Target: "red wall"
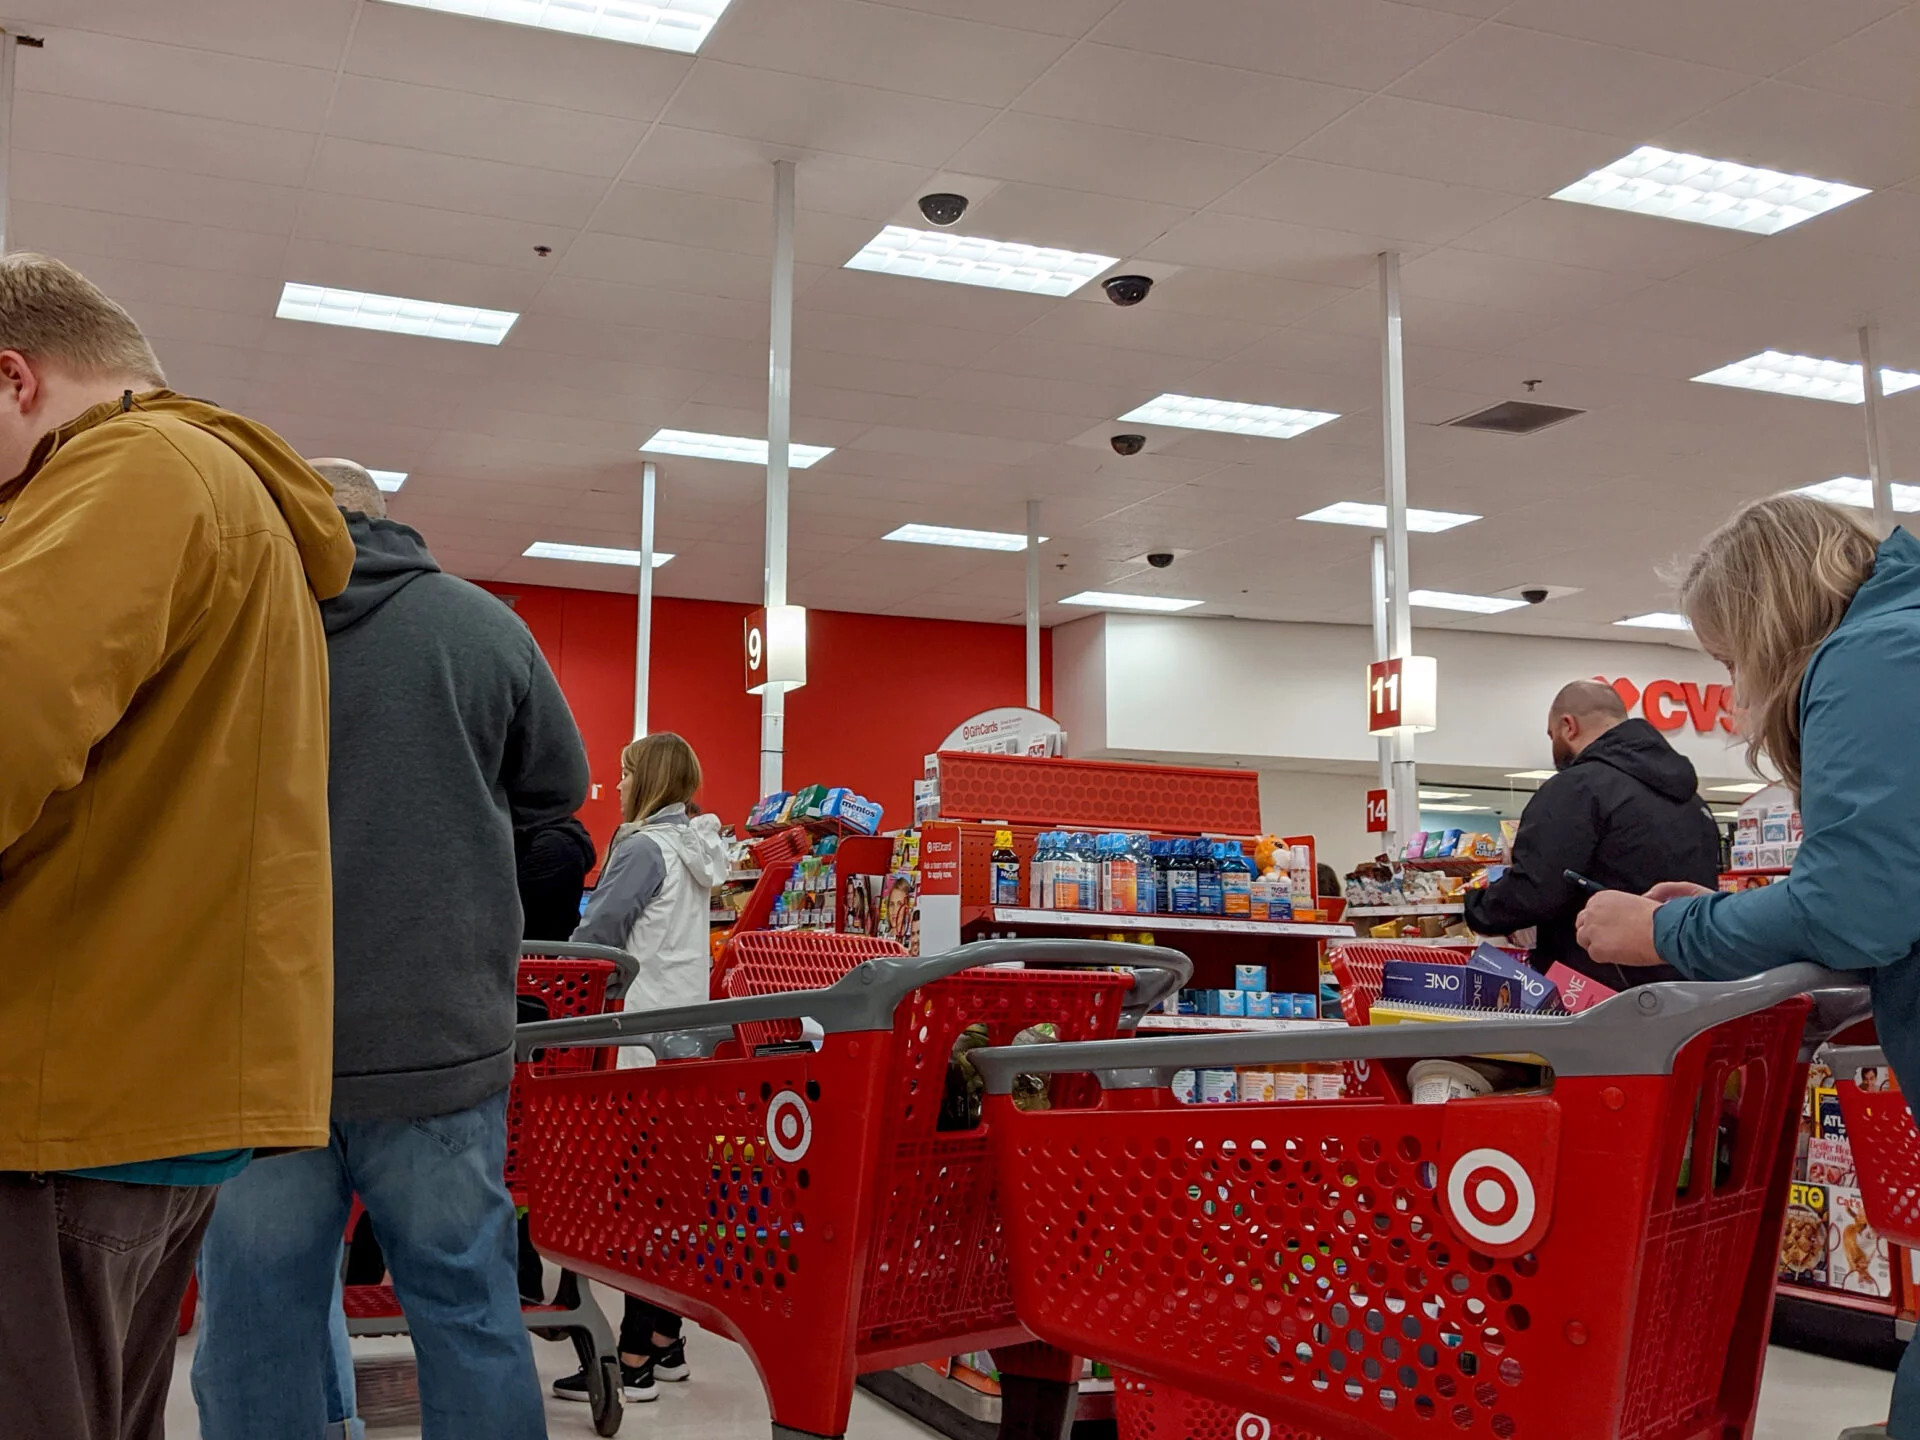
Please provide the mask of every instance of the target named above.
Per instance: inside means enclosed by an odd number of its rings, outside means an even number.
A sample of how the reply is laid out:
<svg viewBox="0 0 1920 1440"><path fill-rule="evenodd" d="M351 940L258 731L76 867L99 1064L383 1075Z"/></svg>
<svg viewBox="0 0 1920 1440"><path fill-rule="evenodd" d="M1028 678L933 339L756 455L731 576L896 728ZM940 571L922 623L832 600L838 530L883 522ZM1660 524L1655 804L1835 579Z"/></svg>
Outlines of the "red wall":
<svg viewBox="0 0 1920 1440"><path fill-rule="evenodd" d="M789 788L803 784L845 785L883 805L888 828L910 823L913 781L922 773L924 757L962 720L989 707L1024 704L1024 631L1018 626L817 611L809 611L809 684L787 697L785 777ZM657 597L654 610L649 729L678 731L694 746L706 772L701 802L728 823L740 823L758 794L760 699L744 692L743 618L752 606ZM636 601L630 595L526 585L489 584L485 588L510 599L531 629L569 698L584 738L598 794L579 813L602 848L618 821L618 754L632 736ZM1042 702L1051 708L1050 633L1042 632Z"/></svg>

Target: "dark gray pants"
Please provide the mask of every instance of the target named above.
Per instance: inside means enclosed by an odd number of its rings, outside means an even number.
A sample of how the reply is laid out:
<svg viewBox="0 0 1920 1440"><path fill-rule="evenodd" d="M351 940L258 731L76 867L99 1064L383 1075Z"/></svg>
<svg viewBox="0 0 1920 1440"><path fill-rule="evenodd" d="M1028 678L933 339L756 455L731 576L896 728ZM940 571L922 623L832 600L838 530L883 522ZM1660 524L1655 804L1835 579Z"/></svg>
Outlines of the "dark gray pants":
<svg viewBox="0 0 1920 1440"><path fill-rule="evenodd" d="M132 1185L73 1177L0 1172L0 1396L5 1396L6 1432L41 1440L162 1440L181 1303L218 1188Z"/></svg>

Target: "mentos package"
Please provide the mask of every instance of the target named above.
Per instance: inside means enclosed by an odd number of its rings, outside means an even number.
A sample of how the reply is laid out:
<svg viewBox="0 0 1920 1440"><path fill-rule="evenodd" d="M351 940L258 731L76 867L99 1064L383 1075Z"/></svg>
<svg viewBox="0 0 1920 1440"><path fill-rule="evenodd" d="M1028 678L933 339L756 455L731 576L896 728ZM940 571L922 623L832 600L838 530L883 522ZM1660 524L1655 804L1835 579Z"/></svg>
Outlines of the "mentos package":
<svg viewBox="0 0 1920 1440"><path fill-rule="evenodd" d="M1510 1010L1516 1008L1515 984L1509 977L1476 966L1437 962L1389 960L1383 964L1381 999L1392 1001L1409 1001L1461 1008L1489 1010Z"/></svg>
<svg viewBox="0 0 1920 1440"><path fill-rule="evenodd" d="M1617 992L1557 961L1549 969L1545 978L1557 988L1562 1009L1569 1014L1578 1014L1614 996Z"/></svg>
<svg viewBox="0 0 1920 1440"><path fill-rule="evenodd" d="M1519 1009L1533 1013L1559 1013L1564 1009L1557 986L1554 982L1498 947L1484 943L1477 947L1469 961L1469 966L1483 968L1506 975L1515 982Z"/></svg>
<svg viewBox="0 0 1920 1440"><path fill-rule="evenodd" d="M862 834L872 835L878 832L883 811L881 806L843 787L836 787L826 793L819 812L821 818L836 819Z"/></svg>

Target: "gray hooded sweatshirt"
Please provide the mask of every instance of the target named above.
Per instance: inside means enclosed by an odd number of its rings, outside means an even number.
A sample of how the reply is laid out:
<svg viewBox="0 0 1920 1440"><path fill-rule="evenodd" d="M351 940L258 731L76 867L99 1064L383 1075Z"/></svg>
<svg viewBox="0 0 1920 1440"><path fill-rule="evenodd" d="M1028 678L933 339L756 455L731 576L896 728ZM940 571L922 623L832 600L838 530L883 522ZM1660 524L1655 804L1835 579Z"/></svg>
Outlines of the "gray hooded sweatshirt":
<svg viewBox="0 0 1920 1440"><path fill-rule="evenodd" d="M512 1076L516 967L522 927L512 831L569 816L586 798L589 769L567 702L526 625L495 596L439 570L418 534L403 524L347 513L357 559L346 592L321 606L331 669L331 815L335 942L334 1118L411 1120L467 1108L506 1088Z"/></svg>

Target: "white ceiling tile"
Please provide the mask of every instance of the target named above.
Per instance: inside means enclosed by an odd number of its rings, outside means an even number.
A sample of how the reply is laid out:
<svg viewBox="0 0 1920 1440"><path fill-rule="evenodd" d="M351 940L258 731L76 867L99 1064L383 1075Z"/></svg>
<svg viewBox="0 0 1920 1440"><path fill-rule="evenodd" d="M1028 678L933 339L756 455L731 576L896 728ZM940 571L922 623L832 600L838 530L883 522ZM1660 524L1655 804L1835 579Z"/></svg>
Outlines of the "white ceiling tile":
<svg viewBox="0 0 1920 1440"><path fill-rule="evenodd" d="M301 192L292 185L270 185L230 180L216 176L155 169L139 164L50 155L39 150L16 150L11 173L11 201L16 205L32 202L209 227L283 237L291 234Z"/></svg>
<svg viewBox="0 0 1920 1440"><path fill-rule="evenodd" d="M917 165L941 165L991 118L994 111L984 106L701 60L670 104L664 119L669 125L807 150L823 151Z"/></svg>
<svg viewBox="0 0 1920 1440"><path fill-rule="evenodd" d="M923 13L954 16L1017 29L1028 29L1052 35L1080 37L1112 8L1113 0L877 0L881 3Z"/></svg>
<svg viewBox="0 0 1920 1440"><path fill-rule="evenodd" d="M837 421L866 426L886 420L895 401L893 397L868 391L821 385L796 374L791 401L793 424L804 428L814 421ZM699 404L710 404L748 410L767 404L767 385L763 378L728 375L705 376L692 399ZM818 368L811 357L805 374L809 375Z"/></svg>
<svg viewBox="0 0 1920 1440"><path fill-rule="evenodd" d="M123 277L137 280L133 292L142 298L256 314L271 314L281 288L280 270L286 243L284 237L141 218L111 216L100 212L20 201L12 207L10 237L24 247L59 255L90 254L115 257L129 263L118 268Z"/></svg>
<svg viewBox="0 0 1920 1440"><path fill-rule="evenodd" d="M975 369L959 372L930 391L931 398L960 404L1027 409L1066 415L1115 416L1140 403L1135 386L1090 383L1077 378L1046 379L1009 374L998 370Z"/></svg>
<svg viewBox="0 0 1920 1440"><path fill-rule="evenodd" d="M694 324L681 330L637 323L620 323L603 315L561 315L553 298L562 289L562 278L556 278L542 297L542 313L523 315L508 342L516 348L585 365L668 364L707 373L765 374L767 345L701 332ZM694 304L728 304L734 302L703 302L703 297L674 296L671 292L633 290L629 287L599 286L600 293L691 302L674 313L692 315ZM585 297L598 283L571 281L577 297Z"/></svg>
<svg viewBox="0 0 1920 1440"><path fill-rule="evenodd" d="M1125 257L1144 247L1190 213L1186 208L1121 197L1016 182L1000 184L970 209L958 229L962 233L1063 249Z"/></svg>
<svg viewBox="0 0 1920 1440"><path fill-rule="evenodd" d="M1404 291L1455 302L1555 316L1583 313L1636 292L1646 284L1641 278L1568 265L1446 248L1410 261L1403 270Z"/></svg>
<svg viewBox="0 0 1920 1440"><path fill-rule="evenodd" d="M1025 441L1034 441L1049 445L1063 444L1099 417L1095 414L1077 415L1045 412L1031 408L997 407L973 402L925 397L895 400L889 405L886 420L890 426Z"/></svg>
<svg viewBox="0 0 1920 1440"><path fill-rule="evenodd" d="M1377 271L1377 254L1398 244L1392 239L1229 214L1209 209L1181 223L1141 252L1145 258L1181 264L1274 275L1313 284L1349 289L1371 283ZM1422 247L1399 246L1409 255Z"/></svg>
<svg viewBox="0 0 1920 1440"><path fill-rule="evenodd" d="M1635 141L1705 109L1754 83L1748 74L1501 24L1482 25L1392 84L1390 93L1412 99L1614 135Z"/></svg>
<svg viewBox="0 0 1920 1440"><path fill-rule="evenodd" d="M579 236L553 259L560 274L620 283L638 281L649 287L738 300L765 299L770 282L768 262L758 256L692 244L678 244L591 232ZM811 266L796 268L796 287L813 273Z"/></svg>
<svg viewBox="0 0 1920 1440"><path fill-rule="evenodd" d="M715 248L760 258L762 269L770 273L772 226L771 183L765 200L757 202L675 189L618 182L592 218L594 231L635 238ZM839 266L871 239L877 227L862 218L796 207L795 254L802 264Z"/></svg>
<svg viewBox="0 0 1920 1440"><path fill-rule="evenodd" d="M292 65L93 32L62 30L40 50L22 50L15 81L20 92L38 92L307 132L320 129L334 85L333 69Z"/></svg>
<svg viewBox="0 0 1920 1440"><path fill-rule="evenodd" d="M1373 0L1272 0L1251 4L1194 4L1187 0L1123 0L1088 37L1094 41L1368 90L1382 88L1470 28L1471 22L1461 17Z"/></svg>
<svg viewBox="0 0 1920 1440"><path fill-rule="evenodd" d="M1840 264L1825 264L1818 238L1803 238L1795 244L1793 234L1779 236L1780 246L1755 246L1697 266L1682 277L1682 284L1716 287L1744 294L1779 291L1838 316L1864 317L1898 315L1920 318L1920 271L1916 271L1912 255L1898 256L1855 254Z"/></svg>
<svg viewBox="0 0 1920 1440"><path fill-rule="evenodd" d="M565 250L569 236L563 227L453 211L381 199L335 195L305 206L297 234L301 241L329 243L483 265L522 269L544 279L561 261L556 257L541 258L534 247L545 243Z"/></svg>
<svg viewBox="0 0 1920 1440"><path fill-rule="evenodd" d="M1899 11L1781 72L1777 78L1793 83L1910 107L1920 106L1920 8L1909 4Z"/></svg>
<svg viewBox="0 0 1920 1440"><path fill-rule="evenodd" d="M1452 247L1539 261L1552 261L1654 279L1668 279L1700 264L1765 241L1742 232L1545 199L1528 202L1454 241Z"/></svg>
<svg viewBox="0 0 1920 1440"><path fill-rule="evenodd" d="M643 121L594 115L550 105L541 105L359 76L342 75L328 133L351 139L610 178L620 172L645 131Z"/></svg>
<svg viewBox="0 0 1920 1440"><path fill-rule="evenodd" d="M954 461L1004 465L1035 458L1047 448L1041 443L983 436L936 432L896 426L876 426L861 437L857 448L887 454L936 456Z"/></svg>
<svg viewBox="0 0 1920 1440"><path fill-rule="evenodd" d="M1050 118L1008 112L992 122L950 162L953 168L998 178L1194 208L1208 204L1255 172L1265 161L1251 149L1236 149Z"/></svg>
<svg viewBox="0 0 1920 1440"><path fill-rule="evenodd" d="M954 327L1008 336L1066 302L1059 298L926 281L922 279L834 268L824 272L806 287L798 302L801 310L865 316L879 320Z"/></svg>
<svg viewBox="0 0 1920 1440"><path fill-rule="evenodd" d="M15 0L8 6L9 27L40 35L53 47L66 33L92 31L138 40L331 70L337 61L362 0L200 0L192 5L150 5L117 0ZM49 52L42 50L22 60L38 60ZM28 68L23 62L20 72L23 82ZM17 27L19 21L40 22Z"/></svg>
<svg viewBox="0 0 1920 1440"><path fill-rule="evenodd" d="M345 195L420 205L463 214L492 216L572 230L583 226L608 188L604 179L533 166L511 164L328 136L321 140L308 183L320 196Z"/></svg>
<svg viewBox="0 0 1920 1440"><path fill-rule="evenodd" d="M996 338L989 333L928 325L885 322L862 316L801 309L794 315L796 364L803 364L806 353L815 348L855 355L948 365L966 365L995 344Z"/></svg>
<svg viewBox="0 0 1920 1440"><path fill-rule="evenodd" d="M893 215L925 172L923 165L807 150L800 146L698 131L664 124L652 128L621 178L634 183L722 196L770 205L773 186L772 161L791 157L797 161L796 206L800 213L817 210L881 220Z"/></svg>
<svg viewBox="0 0 1920 1440"><path fill-rule="evenodd" d="M852 0L779 0L778 4L742 5L712 37L701 53L709 59L955 101L999 107L1010 103L1068 47L1069 40L952 17Z"/></svg>
<svg viewBox="0 0 1920 1440"><path fill-rule="evenodd" d="M1269 327L1246 319L1224 316L1186 314L1163 309L1152 309L1149 302L1138 307L1120 308L1104 302L1064 305L1036 321L1023 333L1031 337L1069 343L1151 351L1174 355L1220 359L1244 349L1268 333Z"/></svg>
<svg viewBox="0 0 1920 1440"><path fill-rule="evenodd" d="M1156 130L1169 136L1210 144L1281 154L1364 98L1365 92L1115 46L1082 44L1075 47L1014 101L1013 109L1057 118L1135 130ZM1141 97L1152 96L1151 110L1143 110Z"/></svg>
<svg viewBox="0 0 1920 1440"><path fill-rule="evenodd" d="M1430 346L1456 351L1486 352L1499 350L1541 330L1551 322L1535 314L1463 303L1402 289L1403 336L1411 354ZM1288 330L1286 344L1304 347L1318 343L1307 336L1337 334L1362 341L1376 360L1381 326L1379 293L1376 288L1351 291L1343 298L1304 317Z"/></svg>
<svg viewBox="0 0 1920 1440"><path fill-rule="evenodd" d="M1423 243L1444 243L1520 203L1511 193L1458 183L1444 183L1341 164L1329 164L1293 157L1282 157L1222 198L1214 208L1227 213L1297 223L1309 220L1314 226Z"/></svg>
<svg viewBox="0 0 1920 1440"><path fill-rule="evenodd" d="M1771 74L1824 46L1844 38L1901 6L1904 0L1835 0L1829 4L1809 5L1799 0L1609 0L1603 5L1584 0L1514 0L1499 15L1503 22L1637 49L1699 63L1735 68L1757 76Z"/></svg>
<svg viewBox="0 0 1920 1440"><path fill-rule="evenodd" d="M344 68L348 73L472 94L543 104L560 104L579 111L643 120L654 118L694 63L692 57L649 47L621 44L524 25L497 22L374 0L362 6Z"/></svg>
<svg viewBox="0 0 1920 1440"><path fill-rule="evenodd" d="M517 325L512 338L519 343L532 328L550 329L555 337L579 334L579 321L651 331L646 340L656 348L656 364L664 353L680 364L682 354L724 358L727 363L715 366L703 360L695 367L732 369L742 365L764 369L768 318L766 302L747 298L733 298L556 272L539 291L537 306ZM545 348L567 348L564 339ZM635 283L646 278L635 273Z"/></svg>
<svg viewBox="0 0 1920 1440"><path fill-rule="evenodd" d="M140 135L139 163L163 172L184 171L228 179L273 184L295 184L304 174L315 143L314 136L300 132L25 91L15 93L15 149L123 162L129 154L128 135Z"/></svg>
<svg viewBox="0 0 1920 1440"><path fill-rule="evenodd" d="M1821 90L1770 81L1759 83L1697 116L1650 138L1652 144L1871 188L1900 183L1920 173L1920 111Z"/></svg>
<svg viewBox="0 0 1920 1440"><path fill-rule="evenodd" d="M285 280L449 303L519 311L536 295L546 272L495 265L468 263L372 249L353 244L298 238L287 246ZM303 330L333 329L337 327L300 324ZM447 347L462 350L486 348L460 345Z"/></svg>
<svg viewBox="0 0 1920 1440"><path fill-rule="evenodd" d="M809 383L834 388L860 391L880 399L925 394L961 372L946 364L916 363L895 357L882 358L842 352L811 345L796 357L796 388ZM763 397L767 378L763 373L756 377Z"/></svg>
<svg viewBox="0 0 1920 1440"><path fill-rule="evenodd" d="M1617 139L1539 122L1492 115L1383 95L1375 97L1340 118L1293 152L1300 157L1444 182L1478 186L1530 197L1548 194L1619 156L1622 147Z"/></svg>
<svg viewBox="0 0 1920 1440"><path fill-rule="evenodd" d="M1205 366L1206 358L1063 341L1026 333L1003 342L973 357L973 366L1008 374L1050 378L1065 376L1107 384L1132 385L1142 389L1141 402L1160 392L1177 389L1186 379Z"/></svg>
<svg viewBox="0 0 1920 1440"><path fill-rule="evenodd" d="M1189 266L1181 267L1158 281L1146 304L1180 313L1231 317L1266 324L1286 324L1300 319L1355 293L1347 288L1298 280Z"/></svg>

